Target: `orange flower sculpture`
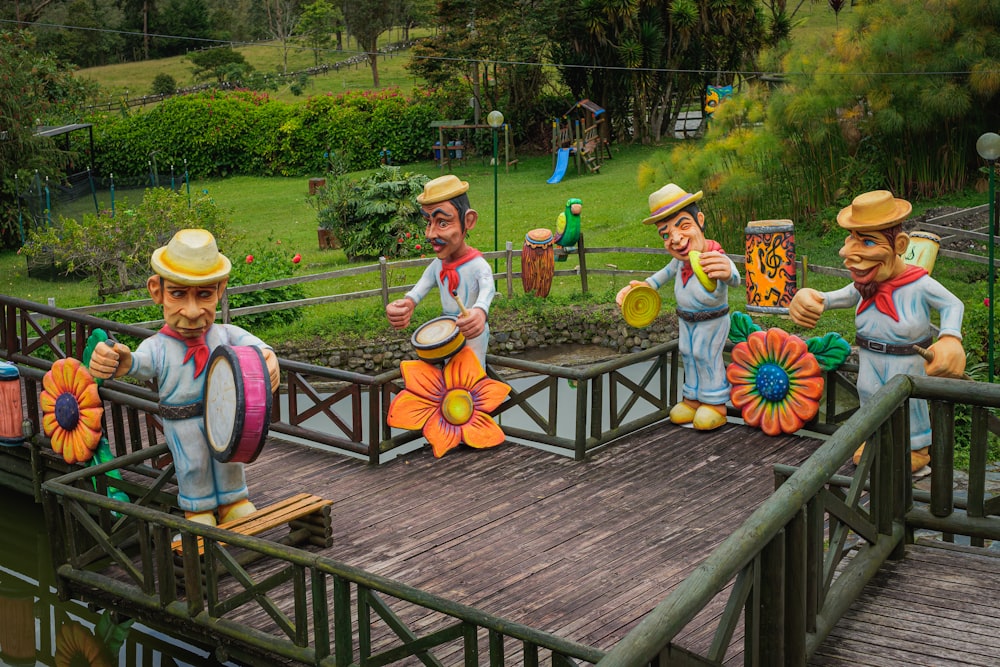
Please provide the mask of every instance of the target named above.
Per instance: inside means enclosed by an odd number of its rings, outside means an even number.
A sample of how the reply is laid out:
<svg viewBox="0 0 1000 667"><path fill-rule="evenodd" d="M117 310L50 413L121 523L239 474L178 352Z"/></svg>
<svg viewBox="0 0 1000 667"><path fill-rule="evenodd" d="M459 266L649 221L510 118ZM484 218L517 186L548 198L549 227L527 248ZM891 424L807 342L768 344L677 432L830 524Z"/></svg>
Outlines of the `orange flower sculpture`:
<svg viewBox="0 0 1000 667"><path fill-rule="evenodd" d="M733 348L730 364L727 368L727 377L732 385L730 395L733 405L741 410L743 419L748 425L761 428L766 434L794 433L817 415L824 386L822 369L816 357L809 349L805 340L777 328L772 328L765 331L755 331Z"/></svg>
<svg viewBox="0 0 1000 667"><path fill-rule="evenodd" d="M93 633L82 625L74 621L70 621L61 627L56 638L56 651L54 659L54 667L111 667L118 662L112 659L104 645L97 639Z"/></svg>
<svg viewBox="0 0 1000 667"><path fill-rule="evenodd" d="M67 464L82 463L90 460L101 439L101 421L103 414L103 404L98 393L98 386L89 371L76 358L65 358L55 362L43 378L43 390L40 396L40 405L43 412L42 427L45 435L49 437L54 451L62 455Z"/></svg>
<svg viewBox="0 0 1000 667"><path fill-rule="evenodd" d="M443 369L421 360L402 361L401 367L405 388L392 400L386 422L393 427L411 430L422 429L435 457L440 457L463 442L474 448L487 448L501 444L505 438L504 433L489 414L500 405L512 389L504 383L488 378L475 353L467 346L453 357Z"/></svg>

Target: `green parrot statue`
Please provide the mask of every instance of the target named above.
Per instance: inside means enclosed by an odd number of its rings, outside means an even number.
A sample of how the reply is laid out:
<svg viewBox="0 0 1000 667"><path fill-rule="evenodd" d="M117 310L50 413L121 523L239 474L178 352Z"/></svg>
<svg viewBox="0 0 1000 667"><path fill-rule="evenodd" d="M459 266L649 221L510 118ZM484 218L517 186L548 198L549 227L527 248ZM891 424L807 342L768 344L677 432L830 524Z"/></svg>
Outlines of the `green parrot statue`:
<svg viewBox="0 0 1000 667"><path fill-rule="evenodd" d="M564 212L560 213L557 219L556 232L554 236L554 243L569 252L574 251L580 237L582 202L579 198L571 198L567 200ZM557 254L556 261L566 261L567 254Z"/></svg>

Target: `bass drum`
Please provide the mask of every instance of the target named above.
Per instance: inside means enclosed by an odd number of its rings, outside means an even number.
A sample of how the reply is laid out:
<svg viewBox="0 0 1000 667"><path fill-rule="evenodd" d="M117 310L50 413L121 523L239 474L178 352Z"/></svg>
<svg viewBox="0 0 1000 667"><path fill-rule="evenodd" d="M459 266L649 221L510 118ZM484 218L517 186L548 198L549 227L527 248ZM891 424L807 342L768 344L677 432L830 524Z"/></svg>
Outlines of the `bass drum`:
<svg viewBox="0 0 1000 667"><path fill-rule="evenodd" d="M204 424L210 453L217 461L248 463L254 461L261 452L269 429L273 398L269 375L262 351L255 346L232 346L222 345L213 350L208 364L204 400Z"/></svg>

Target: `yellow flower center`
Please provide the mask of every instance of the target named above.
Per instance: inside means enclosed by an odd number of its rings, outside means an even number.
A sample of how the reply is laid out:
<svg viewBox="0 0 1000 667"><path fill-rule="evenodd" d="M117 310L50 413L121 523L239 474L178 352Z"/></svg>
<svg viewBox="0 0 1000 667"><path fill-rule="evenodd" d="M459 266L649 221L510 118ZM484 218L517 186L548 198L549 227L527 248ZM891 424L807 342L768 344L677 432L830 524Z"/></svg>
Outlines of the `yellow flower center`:
<svg viewBox="0 0 1000 667"><path fill-rule="evenodd" d="M442 414L448 422L454 425L462 425L468 422L471 418L474 412L474 402L469 390L459 388L450 390L441 403Z"/></svg>

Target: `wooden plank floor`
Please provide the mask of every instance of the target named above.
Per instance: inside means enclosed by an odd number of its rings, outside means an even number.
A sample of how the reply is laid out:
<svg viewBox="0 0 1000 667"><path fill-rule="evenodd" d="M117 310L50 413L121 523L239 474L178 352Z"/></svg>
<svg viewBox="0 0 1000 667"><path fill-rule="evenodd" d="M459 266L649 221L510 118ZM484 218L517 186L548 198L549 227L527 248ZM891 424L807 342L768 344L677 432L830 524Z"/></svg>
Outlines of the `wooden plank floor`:
<svg viewBox="0 0 1000 667"><path fill-rule="evenodd" d="M884 565L820 647L809 664L815 667L898 667L902 665L967 666L995 667L1000 664L1000 556L997 552L935 543L923 542L907 546L905 558Z"/></svg>
<svg viewBox="0 0 1000 667"><path fill-rule="evenodd" d="M771 437L735 423L708 434L665 424L622 439L584 463L523 446L508 444L486 451L463 447L435 460L427 447L378 467L272 440L247 471L252 498L260 506L302 490L331 499L334 545L320 554L505 618L607 651L686 576L774 490L773 464L801 464L820 444L817 440L793 436ZM680 645L701 646L710 639L698 630L699 620L718 616L722 600L691 623ZM266 619L240 619L246 622L267 624Z"/></svg>

